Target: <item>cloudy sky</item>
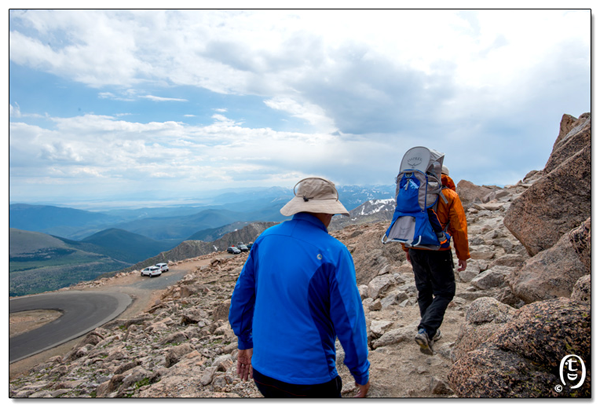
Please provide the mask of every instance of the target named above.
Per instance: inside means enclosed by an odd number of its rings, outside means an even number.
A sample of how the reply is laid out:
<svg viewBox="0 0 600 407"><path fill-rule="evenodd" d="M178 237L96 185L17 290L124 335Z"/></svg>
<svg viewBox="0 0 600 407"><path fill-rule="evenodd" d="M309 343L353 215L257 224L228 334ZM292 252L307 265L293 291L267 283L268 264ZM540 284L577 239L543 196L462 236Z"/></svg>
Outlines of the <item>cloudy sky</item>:
<svg viewBox="0 0 600 407"><path fill-rule="evenodd" d="M10 202L74 203L88 201L139 201L141 207L149 201L199 199L206 190L259 186L292 186L302 177L319 174L343 185L392 184L404 151L421 144L445 153L445 162L456 182L463 179L479 184L514 185L531 170L544 168L564 114L576 116L591 110L591 14L589 10L60 10L13 10L9 11L10 143Z"/></svg>

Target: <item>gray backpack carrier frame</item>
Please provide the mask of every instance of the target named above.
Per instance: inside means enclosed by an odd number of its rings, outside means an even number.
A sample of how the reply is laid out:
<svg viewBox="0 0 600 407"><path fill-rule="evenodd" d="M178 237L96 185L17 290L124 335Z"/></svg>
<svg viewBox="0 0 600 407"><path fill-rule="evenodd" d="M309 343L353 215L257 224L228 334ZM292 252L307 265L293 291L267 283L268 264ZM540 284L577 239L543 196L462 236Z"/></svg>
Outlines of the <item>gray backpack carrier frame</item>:
<svg viewBox="0 0 600 407"><path fill-rule="evenodd" d="M434 150L420 146L409 149L402 159L398 175L396 179L396 207L391 224L382 239L383 244L393 241L400 242L408 247L436 250L449 246L449 236L439 223L436 211L439 198L447 202L442 192L443 187L441 177L444 154Z"/></svg>

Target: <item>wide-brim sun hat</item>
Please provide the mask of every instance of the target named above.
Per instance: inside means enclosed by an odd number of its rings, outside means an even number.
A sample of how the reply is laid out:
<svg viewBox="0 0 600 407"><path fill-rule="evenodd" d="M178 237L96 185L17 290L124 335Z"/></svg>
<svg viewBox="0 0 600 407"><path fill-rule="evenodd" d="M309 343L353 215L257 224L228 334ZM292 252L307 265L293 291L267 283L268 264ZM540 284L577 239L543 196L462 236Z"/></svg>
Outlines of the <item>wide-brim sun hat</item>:
<svg viewBox="0 0 600 407"><path fill-rule="evenodd" d="M339 195L334 183L326 179L318 177L310 177L301 180L293 187L294 196L280 211L283 216L290 216L302 212L332 214L340 214L350 216L347 210L339 200Z"/></svg>

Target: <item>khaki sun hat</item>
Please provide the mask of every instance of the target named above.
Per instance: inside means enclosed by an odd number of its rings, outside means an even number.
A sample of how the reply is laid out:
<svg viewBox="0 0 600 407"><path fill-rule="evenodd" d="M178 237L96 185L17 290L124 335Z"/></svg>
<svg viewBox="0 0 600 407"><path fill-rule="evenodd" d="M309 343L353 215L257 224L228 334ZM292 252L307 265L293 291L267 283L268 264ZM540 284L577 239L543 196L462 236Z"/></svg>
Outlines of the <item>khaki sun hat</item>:
<svg viewBox="0 0 600 407"><path fill-rule="evenodd" d="M294 186L293 190L295 195L280 211L283 216L291 216L297 213L303 212L333 214L341 214L349 217L349 213L339 200L339 196L334 184L330 181L319 177L310 177L300 181Z"/></svg>

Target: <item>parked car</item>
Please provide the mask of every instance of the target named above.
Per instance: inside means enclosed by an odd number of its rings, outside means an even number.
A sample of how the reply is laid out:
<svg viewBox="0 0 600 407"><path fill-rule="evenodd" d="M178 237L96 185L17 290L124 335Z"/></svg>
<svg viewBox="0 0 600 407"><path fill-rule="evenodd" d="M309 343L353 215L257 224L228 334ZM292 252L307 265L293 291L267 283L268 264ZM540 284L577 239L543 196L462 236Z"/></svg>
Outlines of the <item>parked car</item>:
<svg viewBox="0 0 600 407"><path fill-rule="evenodd" d="M251 243L246 244L246 247L250 250L253 244L253 242L249 242Z"/></svg>
<svg viewBox="0 0 600 407"><path fill-rule="evenodd" d="M162 272L159 268L160 267L152 266L151 266L146 268L141 271L141 276L147 276L152 277L159 276L163 273Z"/></svg>
<svg viewBox="0 0 600 407"><path fill-rule="evenodd" d="M228 246L227 252L233 254L240 254L241 252L237 247L233 246L229 247Z"/></svg>
<svg viewBox="0 0 600 407"><path fill-rule="evenodd" d="M250 250L249 249L244 243L240 242L237 244L237 248L242 252L246 252Z"/></svg>
<svg viewBox="0 0 600 407"><path fill-rule="evenodd" d="M155 266L159 268L161 271L162 272L168 272L169 270L168 264L166 263L157 263Z"/></svg>

